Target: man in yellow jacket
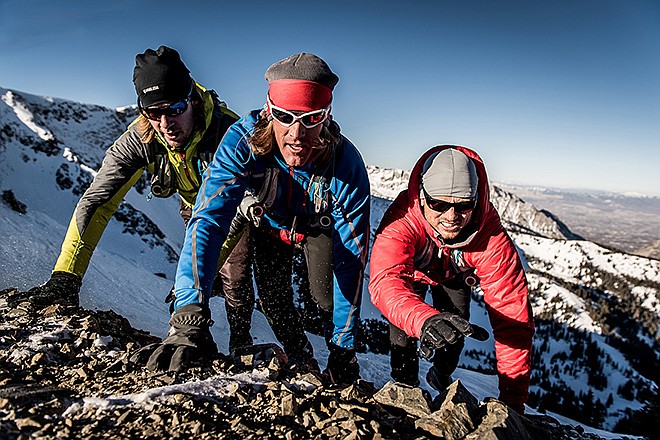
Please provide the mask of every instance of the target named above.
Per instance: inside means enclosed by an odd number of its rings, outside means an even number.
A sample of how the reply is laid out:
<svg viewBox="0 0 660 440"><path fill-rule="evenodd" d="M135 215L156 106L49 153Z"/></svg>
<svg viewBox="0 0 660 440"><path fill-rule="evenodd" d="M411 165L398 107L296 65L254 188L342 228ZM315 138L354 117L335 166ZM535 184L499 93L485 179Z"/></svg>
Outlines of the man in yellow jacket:
<svg viewBox="0 0 660 440"><path fill-rule="evenodd" d="M162 45L156 50L149 49L136 56L133 80L137 94L140 114L106 152L102 165L93 181L78 203L72 217L58 258L50 278L44 285L30 289L22 299L38 306L46 306L51 304L78 305L80 287L92 255L108 223L124 197L146 169L151 173L151 194L163 198L178 193L181 200L181 214L186 224L202 180L202 174L212 159L216 149L225 132L238 118L215 93L196 83L176 50ZM235 249L238 259L244 259L247 249L242 243ZM252 282L236 282L228 283L237 288L252 288ZM235 276L250 277L251 271L231 271Z"/></svg>

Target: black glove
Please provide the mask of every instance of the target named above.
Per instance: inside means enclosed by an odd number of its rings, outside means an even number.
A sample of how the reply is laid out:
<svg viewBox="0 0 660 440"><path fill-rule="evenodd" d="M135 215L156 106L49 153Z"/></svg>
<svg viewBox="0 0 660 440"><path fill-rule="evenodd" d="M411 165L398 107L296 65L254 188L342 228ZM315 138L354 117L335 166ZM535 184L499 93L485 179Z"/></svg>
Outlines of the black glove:
<svg viewBox="0 0 660 440"><path fill-rule="evenodd" d="M79 293L82 283L82 277L71 273L60 271L56 271L51 274L50 279L43 285L32 288L25 292L20 292L9 299L10 305L15 306L23 302L27 302L38 308L46 307L55 304L59 304L65 306L79 306Z"/></svg>
<svg viewBox="0 0 660 440"><path fill-rule="evenodd" d="M325 374L331 383L337 385L342 385L351 384L360 378L360 368L357 359L355 349L349 349L340 347L332 343L328 343L329 353Z"/></svg>
<svg viewBox="0 0 660 440"><path fill-rule="evenodd" d="M172 287L166 296L164 300L167 305L168 303L169 313L172 314L174 313L174 303L176 298L175 293L174 286L172 286Z"/></svg>
<svg viewBox="0 0 660 440"><path fill-rule="evenodd" d="M449 344L457 343L463 337L471 336L476 339L483 341L489 338L488 332L483 328L469 322L458 315L447 312L443 312L427 319L422 326L420 341L420 354L427 360L433 356L434 350L442 348Z"/></svg>
<svg viewBox="0 0 660 440"><path fill-rule="evenodd" d="M170 327L168 335L162 342L146 346L131 357L131 361L142 364L146 361L147 368L152 371L168 371L179 372L202 362L211 360L219 352L210 332L210 328L213 324L209 307L201 304L188 304L174 311L169 322Z"/></svg>

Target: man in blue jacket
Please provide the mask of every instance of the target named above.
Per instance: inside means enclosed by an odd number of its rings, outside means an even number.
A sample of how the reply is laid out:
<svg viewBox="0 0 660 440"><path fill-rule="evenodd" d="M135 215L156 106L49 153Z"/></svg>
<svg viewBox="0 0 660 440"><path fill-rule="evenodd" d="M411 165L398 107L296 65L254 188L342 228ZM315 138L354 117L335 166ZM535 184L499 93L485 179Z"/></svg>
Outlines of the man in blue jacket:
<svg viewBox="0 0 660 440"><path fill-rule="evenodd" d="M368 177L364 163L356 147L340 133L339 125L331 118L332 92L339 79L322 59L312 54L299 53L273 64L264 74L269 86L266 103L262 109L254 110L232 125L224 137L204 178L188 228L176 275L174 312L170 321L170 334L151 355L147 366L152 369L179 370L212 354L215 348L209 329L212 324L208 302L222 244L229 233L231 222L239 208L253 222L250 226L255 276L262 308L291 362L304 368L317 365L311 345L303 329L302 321L293 304L292 275L292 256L295 245L304 249L312 295L330 322L325 335L329 353L326 372L333 383L350 383L359 377L359 368L355 354L355 338L359 322L362 284L369 239L370 191Z"/></svg>

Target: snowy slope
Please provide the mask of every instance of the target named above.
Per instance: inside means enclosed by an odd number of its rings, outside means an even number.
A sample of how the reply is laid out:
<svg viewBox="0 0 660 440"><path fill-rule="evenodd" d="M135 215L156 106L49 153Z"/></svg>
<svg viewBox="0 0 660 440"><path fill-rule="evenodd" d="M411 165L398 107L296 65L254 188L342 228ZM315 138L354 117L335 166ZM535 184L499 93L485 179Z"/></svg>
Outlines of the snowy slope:
<svg viewBox="0 0 660 440"><path fill-rule="evenodd" d="M612 430L627 408L641 408L641 390L654 389L642 365L630 363L615 340L630 338L629 328L634 313L617 303L637 305L647 319L659 320L660 262L611 251L584 240L566 240L576 236L551 215L494 186L492 198L527 263L535 317L539 323L535 345L534 405L559 414L545 400L561 401L554 392L567 393L547 386L542 379L549 377L576 393L588 394L605 404L610 394L616 398L596 425ZM45 98L0 88L0 194L9 194L26 207L23 214L9 208L8 202L0 203L0 287L26 289L48 280L75 204L99 167L105 151L135 115L135 108L114 110L51 98ZM121 209L135 221L111 221L94 255L80 295L83 307L114 310L128 319L134 326L163 337L167 329L168 311L163 299L173 283L177 255L183 238L183 225L179 216L177 198L148 200L148 189L132 189ZM493 337L484 343L468 339L457 375L477 398L497 395L497 381L493 373ZM372 232L395 195L406 186L408 171L368 167L372 188ZM388 356L359 353L364 378L381 386L390 379ZM222 299L214 298L211 303L214 319L213 335L221 351L227 351L228 331ZM657 358L658 354L658 328L639 326L632 329ZM252 332L257 343L275 341L264 317L255 311ZM472 308L472 320L490 330L487 314L477 292ZM627 324L604 320L602 303L630 316ZM366 274L362 318L381 318L380 313L369 303ZM583 355L584 363L571 359L583 344L593 343L598 350L595 356ZM327 354L322 339L311 336L322 366ZM627 398L620 397L619 387L632 380L637 391ZM609 379L604 387L587 361L597 359L599 371ZM425 387L424 378L428 363L422 361L420 378ZM564 415L575 415L573 406Z"/></svg>

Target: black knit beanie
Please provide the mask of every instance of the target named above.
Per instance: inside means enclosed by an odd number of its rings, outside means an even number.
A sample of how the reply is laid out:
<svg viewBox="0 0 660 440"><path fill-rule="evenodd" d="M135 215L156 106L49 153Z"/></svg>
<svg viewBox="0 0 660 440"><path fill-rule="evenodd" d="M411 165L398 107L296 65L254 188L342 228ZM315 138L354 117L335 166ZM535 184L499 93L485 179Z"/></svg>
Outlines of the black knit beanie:
<svg viewBox="0 0 660 440"><path fill-rule="evenodd" d="M192 90L193 82L188 69L182 61L177 50L161 45L157 50L148 49L142 54L136 55L136 64L134 69L133 80L140 104L144 108L166 103L176 102L186 99Z"/></svg>

